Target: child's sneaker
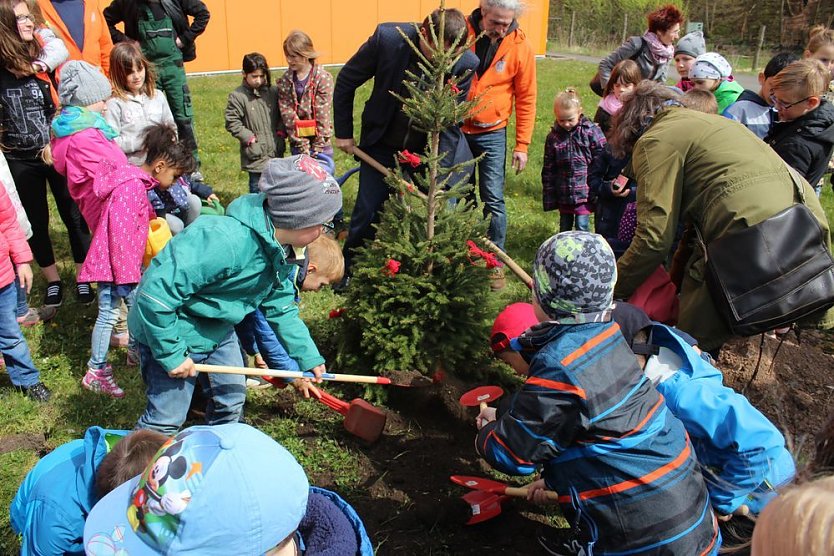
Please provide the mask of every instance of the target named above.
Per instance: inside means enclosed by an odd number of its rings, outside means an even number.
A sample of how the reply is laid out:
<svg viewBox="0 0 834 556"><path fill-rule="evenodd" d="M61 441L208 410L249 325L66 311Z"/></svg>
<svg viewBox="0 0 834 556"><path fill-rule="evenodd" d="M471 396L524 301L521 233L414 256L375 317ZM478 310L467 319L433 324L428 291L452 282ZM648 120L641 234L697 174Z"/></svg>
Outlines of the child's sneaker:
<svg viewBox="0 0 834 556"><path fill-rule="evenodd" d="M35 402L46 402L51 398L51 393L42 381L31 386L19 388L19 389Z"/></svg>
<svg viewBox="0 0 834 556"><path fill-rule="evenodd" d="M126 394L115 382L111 365L107 364L103 369L96 369L88 368L87 372L82 380L82 386L89 390L98 393L102 393L117 398L123 398Z"/></svg>
<svg viewBox="0 0 834 556"><path fill-rule="evenodd" d="M90 283L76 283L76 298L77 302L83 304L88 305L95 301L96 295Z"/></svg>
<svg viewBox="0 0 834 556"><path fill-rule="evenodd" d="M46 292L44 302L44 307L52 307L56 308L61 306L63 299L62 285L60 281L56 281L47 283Z"/></svg>
<svg viewBox="0 0 834 556"><path fill-rule="evenodd" d="M140 355L138 350L134 348L128 348L126 358L126 365L131 367L135 367L140 365Z"/></svg>
<svg viewBox="0 0 834 556"><path fill-rule="evenodd" d="M17 323L22 327L30 327L34 326L38 324L42 321L41 317L39 313L36 309L30 307L24 315L17 317Z"/></svg>

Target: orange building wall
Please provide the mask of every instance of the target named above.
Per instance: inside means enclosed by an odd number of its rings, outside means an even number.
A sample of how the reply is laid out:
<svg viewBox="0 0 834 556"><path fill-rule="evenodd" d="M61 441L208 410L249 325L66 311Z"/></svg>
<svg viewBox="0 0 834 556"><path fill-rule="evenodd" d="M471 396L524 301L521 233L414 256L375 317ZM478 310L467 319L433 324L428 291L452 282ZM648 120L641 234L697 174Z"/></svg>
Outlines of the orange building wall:
<svg viewBox="0 0 834 556"><path fill-rule="evenodd" d="M332 64L344 63L371 34L378 23L393 21L419 21L439 5L438 0L204 0L211 12L211 19L206 32L197 39L197 59L185 65L188 72L204 72L240 69L240 60L244 54L255 51L263 53L272 66L286 65L281 45L285 36L293 29L301 29L310 35L320 56L319 63ZM526 10L520 19L520 24L534 45L538 54L545 54L549 3L547 0L528 0ZM478 0L447 0L446 7L458 8L468 15L478 4Z"/></svg>

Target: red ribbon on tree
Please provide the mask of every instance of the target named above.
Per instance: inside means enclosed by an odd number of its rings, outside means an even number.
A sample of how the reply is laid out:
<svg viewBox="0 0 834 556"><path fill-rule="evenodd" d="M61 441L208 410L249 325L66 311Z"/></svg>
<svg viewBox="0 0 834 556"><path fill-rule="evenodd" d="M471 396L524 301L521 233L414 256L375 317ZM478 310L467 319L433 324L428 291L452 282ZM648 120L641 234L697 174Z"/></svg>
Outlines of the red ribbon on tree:
<svg viewBox="0 0 834 556"><path fill-rule="evenodd" d="M329 312L329 319L339 318L343 316L345 312L345 308L336 308L338 309L334 309Z"/></svg>
<svg viewBox="0 0 834 556"><path fill-rule="evenodd" d="M460 88L454 83L450 80L448 82L449 86L450 84L451 91L455 94L460 94L461 92Z"/></svg>
<svg viewBox="0 0 834 556"><path fill-rule="evenodd" d="M417 168L421 164L421 160L419 156L407 150L403 150L399 155L398 160L401 164L405 164L409 165L413 168Z"/></svg>
<svg viewBox="0 0 834 556"><path fill-rule="evenodd" d="M496 268L502 266L494 253L486 251L478 247L472 240L467 240L468 251L468 258L471 264L475 265L478 259L482 259L485 261L487 270L488 269Z"/></svg>
<svg viewBox="0 0 834 556"><path fill-rule="evenodd" d="M393 277L400 272L401 262L393 259L388 259L385 265L382 269L381 272L389 277Z"/></svg>

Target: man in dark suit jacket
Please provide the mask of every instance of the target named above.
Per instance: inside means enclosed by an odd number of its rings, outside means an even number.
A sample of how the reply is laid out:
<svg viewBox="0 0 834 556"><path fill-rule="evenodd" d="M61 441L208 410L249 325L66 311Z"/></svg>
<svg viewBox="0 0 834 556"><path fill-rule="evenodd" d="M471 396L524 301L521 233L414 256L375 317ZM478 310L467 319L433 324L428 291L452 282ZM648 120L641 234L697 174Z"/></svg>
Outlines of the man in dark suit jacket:
<svg viewBox="0 0 834 556"><path fill-rule="evenodd" d="M373 89L362 114L359 147L384 166L393 168L396 152L404 150L420 152L425 149L426 135L410 127L410 122L401 109L402 103L391 92L404 96L409 93L404 84L407 69L419 75L418 57L400 33L400 29L428 57L428 44L432 42L430 25L439 30L439 9L435 11L422 22L419 32L411 23L385 23L378 26L373 34L344 66L337 76L333 95L334 117L334 132L337 147L351 154L355 145L353 137L353 104L356 90L369 79L374 78ZM345 275L349 277L353 251L375 235L372 224L378 221L378 214L389 195L390 191L381 174L365 162L361 162L358 194L350 222L349 234L344 247ZM471 83L472 73L478 64L477 56L467 50L454 66L452 72L456 77L465 76L459 84L461 102L465 100ZM465 17L459 10L451 9L445 12L444 43L447 49L466 31ZM459 129L455 128L445 135L448 152L455 152L462 138Z"/></svg>

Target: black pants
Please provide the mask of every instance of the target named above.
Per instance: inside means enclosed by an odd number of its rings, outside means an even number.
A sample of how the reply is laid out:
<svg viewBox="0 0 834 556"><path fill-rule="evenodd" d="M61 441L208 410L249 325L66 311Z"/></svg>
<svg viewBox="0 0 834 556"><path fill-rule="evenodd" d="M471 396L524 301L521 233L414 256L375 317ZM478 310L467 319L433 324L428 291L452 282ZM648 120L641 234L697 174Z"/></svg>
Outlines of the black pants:
<svg viewBox="0 0 834 556"><path fill-rule="evenodd" d="M73 258L76 263L83 263L90 245L90 232L76 204L70 195L65 178L56 171L53 166L47 165L40 160L21 160L7 159L22 204L32 227L33 235L28 241L37 264L42 268L55 264L55 257L49 231L49 208L46 190L47 182L54 197L59 214L67 230Z"/></svg>

